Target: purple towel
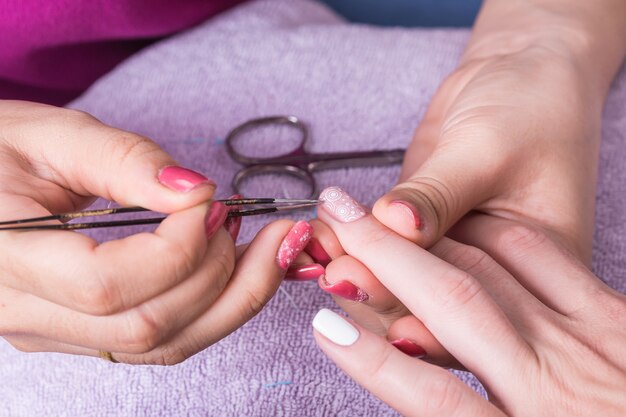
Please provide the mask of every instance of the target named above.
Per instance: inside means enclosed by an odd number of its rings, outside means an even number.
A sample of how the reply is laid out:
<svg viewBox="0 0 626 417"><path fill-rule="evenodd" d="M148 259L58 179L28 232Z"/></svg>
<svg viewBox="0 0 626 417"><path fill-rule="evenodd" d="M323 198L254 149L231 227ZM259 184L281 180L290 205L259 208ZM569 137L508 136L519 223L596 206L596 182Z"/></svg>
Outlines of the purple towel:
<svg viewBox="0 0 626 417"><path fill-rule="evenodd" d="M220 196L229 196L231 178L238 167L226 154L222 139L232 127L253 117L278 114L296 114L311 125L310 151L340 151L406 147L440 81L455 67L469 32L458 30L391 29L348 24L314 1L262 0L240 6L192 30L159 43L126 61L72 104L117 127L139 132L158 141L183 164L207 174L218 182ZM0 415L7 416L388 416L397 414L351 381L319 351L313 340L310 322L319 308L333 306L331 298L311 283L286 283L262 313L229 337L179 365L168 368L111 364L98 359L56 354L28 354L17 352L5 342L0 343ZM626 162L625 117L626 76L622 74L616 81L605 112L595 242L595 271L620 292L626 291ZM341 185L365 203L371 203L394 183L399 167L331 170L317 174L320 186ZM240 241L247 241L270 217L245 218ZM469 374L458 374L478 390L480 385ZM114 231L101 231L97 237L104 239L116 236ZM293 213L293 218L311 218L312 212Z"/></svg>

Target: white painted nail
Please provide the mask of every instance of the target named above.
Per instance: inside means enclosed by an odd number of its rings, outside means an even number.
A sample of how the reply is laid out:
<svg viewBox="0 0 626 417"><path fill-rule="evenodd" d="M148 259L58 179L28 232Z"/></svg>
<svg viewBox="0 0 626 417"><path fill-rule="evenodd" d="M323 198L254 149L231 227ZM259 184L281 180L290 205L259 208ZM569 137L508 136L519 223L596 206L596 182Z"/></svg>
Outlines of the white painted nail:
<svg viewBox="0 0 626 417"><path fill-rule="evenodd" d="M336 344L343 346L349 346L356 342L359 336L358 330L341 316L338 314L328 309L321 309L314 318L312 324L315 329L327 338Z"/></svg>

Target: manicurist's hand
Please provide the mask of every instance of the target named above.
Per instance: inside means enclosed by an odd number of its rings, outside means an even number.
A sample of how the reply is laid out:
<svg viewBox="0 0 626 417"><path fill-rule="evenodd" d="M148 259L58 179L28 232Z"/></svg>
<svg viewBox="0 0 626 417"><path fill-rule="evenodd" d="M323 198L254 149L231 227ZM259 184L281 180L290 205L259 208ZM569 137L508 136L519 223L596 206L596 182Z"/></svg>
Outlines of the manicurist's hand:
<svg viewBox="0 0 626 417"><path fill-rule="evenodd" d="M379 398L406 416L622 416L626 407L626 358L623 354L626 342L626 298L606 286L565 249L534 229L506 220L483 215L469 216L453 230L453 236L465 245L445 237L427 251L391 231L362 209L357 202L340 189L332 188L321 194L326 204L318 210L319 217L335 233L346 253L374 274L424 325L396 348L386 340L328 310L322 310L314 319L315 337L322 350L349 375ZM446 370L426 361L433 357L437 363L444 355L450 355L479 378L489 393L488 402Z"/></svg>
<svg viewBox="0 0 626 417"><path fill-rule="evenodd" d="M0 336L22 351L46 351L98 356L100 351L111 352L115 361L139 364L175 364L205 348L230 333L256 314L275 292L290 264L305 244L310 233L309 224L278 221L264 228L246 249L237 254L234 243L239 223L227 220L228 209L219 202L210 202L216 185L202 175L181 167L153 142L138 135L108 127L84 113L25 102L0 101L0 220L34 217L82 209L99 196L127 206L140 206L170 214L153 233L142 233L100 244L85 235L68 231L0 231Z"/></svg>
<svg viewBox="0 0 626 417"><path fill-rule="evenodd" d="M560 0L486 0L460 65L443 83L435 95L407 151L399 184L374 204L373 213L382 223L423 247L432 245L467 212L475 210L499 217L531 223L551 233L585 262L590 262L601 115L608 88L626 53L626 3L613 0L574 3Z"/></svg>

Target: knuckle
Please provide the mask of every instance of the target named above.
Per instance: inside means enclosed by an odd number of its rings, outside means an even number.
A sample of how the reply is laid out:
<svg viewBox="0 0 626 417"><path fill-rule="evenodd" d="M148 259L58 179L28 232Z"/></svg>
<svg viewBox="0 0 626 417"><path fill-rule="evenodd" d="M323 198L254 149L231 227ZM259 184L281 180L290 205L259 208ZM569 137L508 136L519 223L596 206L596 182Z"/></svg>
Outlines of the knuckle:
<svg viewBox="0 0 626 417"><path fill-rule="evenodd" d="M7 342L17 350L24 353L31 353L38 352L41 350L38 349L30 343L23 339L18 337L12 338L14 337L4 337Z"/></svg>
<svg viewBox="0 0 626 417"><path fill-rule="evenodd" d="M74 302L80 310L92 315L99 316L110 315L120 310L122 304L119 290L111 277L100 270L93 278L84 280L83 285L77 286L72 296Z"/></svg>
<svg viewBox="0 0 626 417"><path fill-rule="evenodd" d="M388 239L394 235L394 232L389 229L385 227L380 227L368 231L363 237L361 241L363 245L367 246L370 245L377 245L384 244Z"/></svg>
<svg viewBox="0 0 626 417"><path fill-rule="evenodd" d="M460 269L473 275L483 271L489 268L491 263L491 258L484 252L476 247L460 244L453 244L440 255L444 260Z"/></svg>
<svg viewBox="0 0 626 417"><path fill-rule="evenodd" d="M246 296L244 297L245 301L242 306L242 313L243 317L247 318L251 318L255 316L263 309L267 302L272 296L269 291L262 288L257 288L253 289L247 290Z"/></svg>
<svg viewBox="0 0 626 417"><path fill-rule="evenodd" d="M171 270L169 274L175 277L176 282L180 282L190 275L195 270L197 266L198 257L193 253L170 241L163 241L164 243L159 252L162 256L158 258L171 262Z"/></svg>
<svg viewBox="0 0 626 417"><path fill-rule="evenodd" d="M423 392L425 400L424 409L426 415L456 415L456 411L462 406L463 392L455 377L449 374L438 372L436 376L432 376L428 383L423 388Z"/></svg>
<svg viewBox="0 0 626 417"><path fill-rule="evenodd" d="M63 111L55 111L50 113L49 120L46 120L46 123L52 126L56 124L60 127L64 127L70 125L87 125L92 123L97 122L97 119L90 114L86 112L80 110L72 109L63 109Z"/></svg>
<svg viewBox="0 0 626 417"><path fill-rule="evenodd" d="M122 327L122 331L118 334L117 343L121 352L136 353L145 353L150 351L160 344L163 332L156 319L146 308L139 307L129 311L126 315L126 326Z"/></svg>
<svg viewBox="0 0 626 417"><path fill-rule="evenodd" d="M127 132L117 132L112 138L108 140L104 149L109 156L110 160L116 165L123 166L135 159L149 155L160 151L160 148L153 142L141 136Z"/></svg>
<svg viewBox="0 0 626 417"><path fill-rule="evenodd" d="M394 352L391 348L387 347L386 349L382 349L381 353L372 355L373 359L371 365L367 367L367 379L374 380L384 380L384 375L388 373L387 368L394 368L390 366L390 362Z"/></svg>
<svg viewBox="0 0 626 417"><path fill-rule="evenodd" d="M435 300L442 308L454 310L461 309L471 303L478 295L482 293L483 289L479 282L471 275L464 271L453 269L443 274L439 279L440 287L434 293Z"/></svg>
<svg viewBox="0 0 626 417"><path fill-rule="evenodd" d="M176 344L168 344L157 350L159 351L155 356L150 362L150 364L161 366L171 366L179 364L186 360L190 356L183 348Z"/></svg>
<svg viewBox="0 0 626 417"><path fill-rule="evenodd" d="M222 256L217 256L212 259L211 266L212 270L211 275L217 277L217 280L215 281L216 285L212 286L211 291L221 292L224 288L228 282L234 270L234 258L225 254Z"/></svg>
<svg viewBox="0 0 626 417"><path fill-rule="evenodd" d="M538 230L521 224L517 224L507 226L497 235L496 246L501 253L524 253L539 247L547 241L547 237Z"/></svg>
<svg viewBox="0 0 626 417"><path fill-rule="evenodd" d="M620 293L619 295L609 291L603 286L596 282L593 282L587 292L586 305L597 307L596 311L603 311L608 319L608 323L614 323L626 328L626 300Z"/></svg>
<svg viewBox="0 0 626 417"><path fill-rule="evenodd" d="M84 111L75 109L67 109L65 114L67 118L81 122L88 123L96 122L97 120L94 116Z"/></svg>

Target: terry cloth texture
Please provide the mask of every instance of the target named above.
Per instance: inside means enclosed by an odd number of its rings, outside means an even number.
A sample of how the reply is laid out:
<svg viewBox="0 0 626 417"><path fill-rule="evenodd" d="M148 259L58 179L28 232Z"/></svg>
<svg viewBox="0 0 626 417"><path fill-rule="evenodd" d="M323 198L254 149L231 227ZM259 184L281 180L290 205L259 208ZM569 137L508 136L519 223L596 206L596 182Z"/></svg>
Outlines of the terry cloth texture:
<svg viewBox="0 0 626 417"><path fill-rule="evenodd" d="M405 148L441 80L454 69L469 35L466 30L391 29L348 24L320 4L306 0L262 0L239 6L194 29L156 44L126 61L72 104L119 128L131 130L153 138L184 165L207 174L219 184L219 196L230 196L230 179L240 166L228 159L222 140L230 129L249 118L279 114L297 114L311 126L310 152ZM0 343L0 416L392 416L396 413L350 380L314 345L310 321L321 307L335 308L329 296L318 289L316 282L286 283L260 315L230 336L179 365L171 367L128 366L95 359L58 354L28 354L18 352L5 342ZM595 242L595 272L620 292L626 291L626 74L622 73L615 82L604 117ZM399 167L327 170L316 175L320 186L339 185L361 201L370 204L394 184ZM248 241L271 216L244 218L240 242ZM102 230L95 234L100 239L116 238L123 230ZM459 373L460 377L480 391L480 385L470 375ZM293 219L311 218L312 212L291 213ZM257 146L272 147L271 139Z"/></svg>

